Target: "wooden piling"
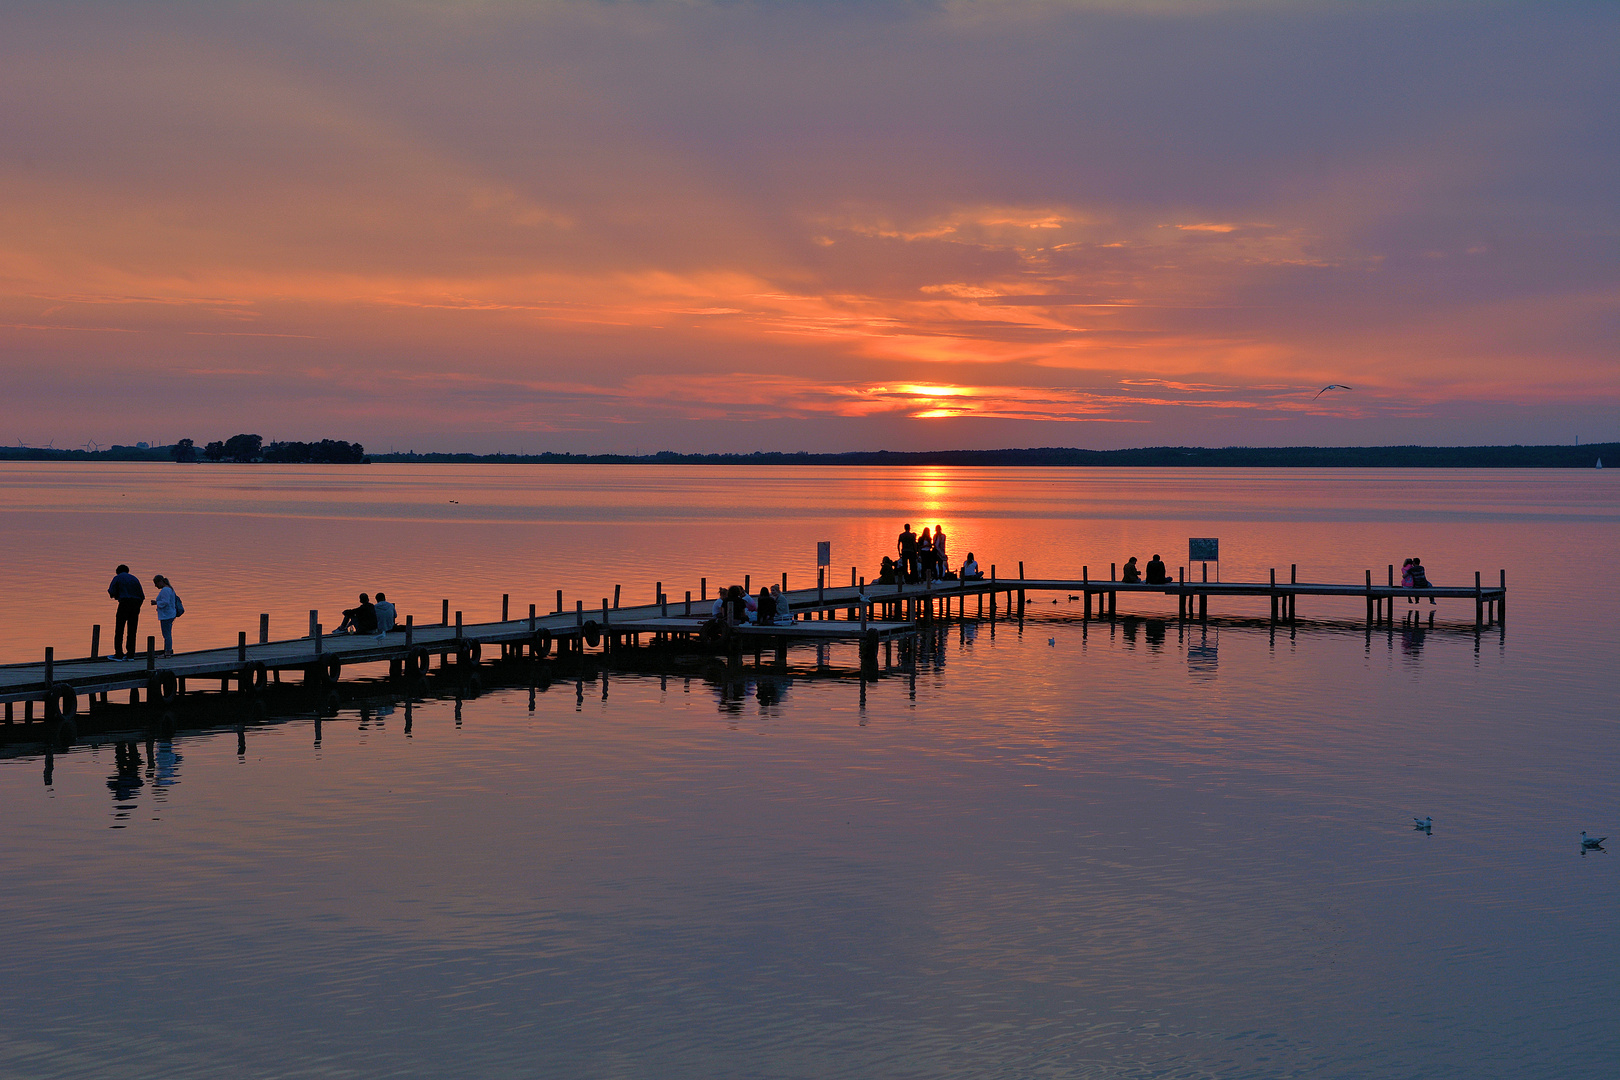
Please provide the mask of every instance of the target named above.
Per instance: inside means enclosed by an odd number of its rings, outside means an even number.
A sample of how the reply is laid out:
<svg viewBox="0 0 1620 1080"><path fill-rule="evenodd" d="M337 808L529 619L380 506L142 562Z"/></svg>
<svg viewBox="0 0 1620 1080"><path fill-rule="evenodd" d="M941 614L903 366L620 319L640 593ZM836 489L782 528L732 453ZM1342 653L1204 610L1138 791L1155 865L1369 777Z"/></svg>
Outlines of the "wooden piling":
<svg viewBox="0 0 1620 1080"><path fill-rule="evenodd" d="M408 651L413 646L414 632L414 615L407 615L405 626L405 644Z"/></svg>
<svg viewBox="0 0 1620 1080"><path fill-rule="evenodd" d="M90 658L94 660L101 660L99 641L100 637L100 624L94 624L92 631L92 638L90 654Z"/></svg>
<svg viewBox="0 0 1620 1080"><path fill-rule="evenodd" d="M530 603L528 617L528 631L532 634L536 631L537 621L536 605Z"/></svg>
<svg viewBox="0 0 1620 1080"><path fill-rule="evenodd" d="M245 631L240 631L238 636L237 659L239 664L245 664L247 651L247 635Z"/></svg>
<svg viewBox="0 0 1620 1080"><path fill-rule="evenodd" d="M312 609L308 612L309 618L308 624L309 628L308 636L313 638L316 634L316 629L318 622L318 610Z"/></svg>
<svg viewBox="0 0 1620 1080"><path fill-rule="evenodd" d="M268 613L261 613L259 617L259 644L267 644L269 641L269 617Z"/></svg>
<svg viewBox="0 0 1620 1080"><path fill-rule="evenodd" d="M614 589L613 603L612 607L617 610L620 606L621 587L620 584L615 584ZM604 608L605 606L605 597L604 599Z"/></svg>
<svg viewBox="0 0 1620 1080"><path fill-rule="evenodd" d="M463 622L462 613L459 609L455 614L455 635L454 640L459 645L463 638Z"/></svg>
<svg viewBox="0 0 1620 1080"><path fill-rule="evenodd" d="M563 603L563 591L559 588L556 592L556 614L562 614L564 610Z"/></svg>
<svg viewBox="0 0 1620 1080"><path fill-rule="evenodd" d="M501 622L505 623L509 621L509 594L503 594L502 598L501 613Z"/></svg>
<svg viewBox="0 0 1620 1080"><path fill-rule="evenodd" d="M449 602L447 598L441 601L441 626L449 626Z"/></svg>
<svg viewBox="0 0 1620 1080"><path fill-rule="evenodd" d="M685 590L685 608L684 613L687 617L691 615L691 590Z"/></svg>
<svg viewBox="0 0 1620 1080"><path fill-rule="evenodd" d="M44 670L44 682L48 692L54 682L54 647L46 647L45 651Z"/></svg>

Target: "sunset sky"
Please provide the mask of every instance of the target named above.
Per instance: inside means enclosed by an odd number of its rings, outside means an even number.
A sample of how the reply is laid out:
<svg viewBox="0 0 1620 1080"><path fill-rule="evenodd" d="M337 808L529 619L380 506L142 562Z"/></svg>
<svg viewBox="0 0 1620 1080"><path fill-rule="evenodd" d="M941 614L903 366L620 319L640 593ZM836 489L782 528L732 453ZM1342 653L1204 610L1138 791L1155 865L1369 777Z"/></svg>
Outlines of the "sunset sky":
<svg viewBox="0 0 1620 1080"><path fill-rule="evenodd" d="M267 439L349 438L376 450L573 451L929 449L951 447L1573 442L1620 439L1620 3L1147 2L773 3L57 3L0 10L0 442L58 446L260 433Z"/></svg>

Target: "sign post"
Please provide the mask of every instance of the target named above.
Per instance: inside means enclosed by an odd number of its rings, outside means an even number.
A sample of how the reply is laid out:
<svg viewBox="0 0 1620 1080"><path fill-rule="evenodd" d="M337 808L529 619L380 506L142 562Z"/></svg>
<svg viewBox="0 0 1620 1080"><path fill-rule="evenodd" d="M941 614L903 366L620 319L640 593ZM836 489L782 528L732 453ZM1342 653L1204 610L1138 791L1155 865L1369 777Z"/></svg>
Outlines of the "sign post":
<svg viewBox="0 0 1620 1080"><path fill-rule="evenodd" d="M1207 581L1207 563L1214 562L1217 566L1217 581L1219 581L1219 543L1218 538L1189 538L1189 566L1194 563L1205 563L1205 572L1204 577Z"/></svg>

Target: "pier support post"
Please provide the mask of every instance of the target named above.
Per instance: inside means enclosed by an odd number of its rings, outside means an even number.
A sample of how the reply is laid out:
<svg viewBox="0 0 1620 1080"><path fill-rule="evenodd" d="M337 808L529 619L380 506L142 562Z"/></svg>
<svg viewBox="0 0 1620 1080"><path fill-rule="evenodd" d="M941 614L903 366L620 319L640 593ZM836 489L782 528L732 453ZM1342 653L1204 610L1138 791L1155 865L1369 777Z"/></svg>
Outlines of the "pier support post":
<svg viewBox="0 0 1620 1080"><path fill-rule="evenodd" d="M1481 581L1481 572L1476 570L1475 575L1475 623L1476 629L1484 625L1484 606Z"/></svg>
<svg viewBox="0 0 1620 1080"><path fill-rule="evenodd" d="M1296 623L1297 615L1297 591L1290 591L1287 597L1287 618L1290 624ZM1297 585L1297 564L1291 564L1290 571L1290 585Z"/></svg>
<svg viewBox="0 0 1620 1080"><path fill-rule="evenodd" d="M46 647L45 651L44 670L44 681L48 693L54 681L54 647Z"/></svg>
<svg viewBox="0 0 1620 1080"><path fill-rule="evenodd" d="M238 653L238 663L243 665L246 661L246 655L247 649L246 632L242 630L239 634L237 653Z"/></svg>
<svg viewBox="0 0 1620 1080"><path fill-rule="evenodd" d="M1279 613L1278 610L1278 595L1276 591L1276 573L1275 568L1271 568L1270 573L1270 590L1269 594L1270 602L1270 621L1273 626L1278 622Z"/></svg>
<svg viewBox="0 0 1620 1080"><path fill-rule="evenodd" d="M1365 585L1366 599L1366 617L1369 628L1373 626L1375 622L1374 600L1371 583L1371 574L1370 569L1365 571L1366 577Z"/></svg>
<svg viewBox="0 0 1620 1080"><path fill-rule="evenodd" d="M462 627L463 623L462 616L462 612L458 610L455 614L455 637L454 639L459 646L463 636Z"/></svg>
<svg viewBox="0 0 1620 1080"><path fill-rule="evenodd" d="M1501 594L1498 600L1497 614L1499 622L1505 624L1506 593L1505 568L1499 571L1500 577L1500 582Z"/></svg>
<svg viewBox="0 0 1620 1080"><path fill-rule="evenodd" d="M1092 593L1089 587L1089 566L1083 566L1082 573L1083 607L1083 621L1090 621L1092 613Z"/></svg>
<svg viewBox="0 0 1620 1080"><path fill-rule="evenodd" d="M528 629L531 635L535 632L537 620L536 609L536 605L530 603L528 617Z"/></svg>
<svg viewBox="0 0 1620 1080"><path fill-rule="evenodd" d="M414 632L414 615L407 615L405 627L405 644L408 651L413 646Z"/></svg>

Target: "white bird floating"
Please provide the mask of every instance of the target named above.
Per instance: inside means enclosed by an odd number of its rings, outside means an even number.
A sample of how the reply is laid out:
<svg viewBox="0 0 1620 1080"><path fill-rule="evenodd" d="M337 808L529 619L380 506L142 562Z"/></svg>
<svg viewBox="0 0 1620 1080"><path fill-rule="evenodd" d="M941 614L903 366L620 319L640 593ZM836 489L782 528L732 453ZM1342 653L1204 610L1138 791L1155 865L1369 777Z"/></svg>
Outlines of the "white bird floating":
<svg viewBox="0 0 1620 1080"><path fill-rule="evenodd" d="M1423 818L1413 818L1415 823L1414 828L1428 833L1432 830L1432 816L1427 816Z"/></svg>
<svg viewBox="0 0 1620 1080"><path fill-rule="evenodd" d="M1600 849L1602 844L1606 841L1607 837L1589 837L1587 833L1583 830L1581 833L1581 845L1583 849L1588 850Z"/></svg>

